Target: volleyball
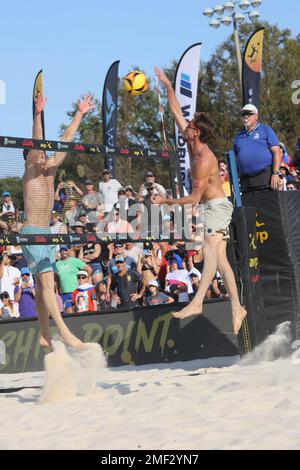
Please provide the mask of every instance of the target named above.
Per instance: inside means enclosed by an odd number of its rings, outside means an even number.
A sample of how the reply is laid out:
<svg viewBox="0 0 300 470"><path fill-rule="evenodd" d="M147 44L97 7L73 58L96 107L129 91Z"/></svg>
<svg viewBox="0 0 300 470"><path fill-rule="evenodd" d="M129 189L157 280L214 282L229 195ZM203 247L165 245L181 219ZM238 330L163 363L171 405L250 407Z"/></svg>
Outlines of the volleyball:
<svg viewBox="0 0 300 470"><path fill-rule="evenodd" d="M147 78L143 72L136 70L127 74L124 80L124 87L127 92L133 95L139 95L145 92L148 88Z"/></svg>

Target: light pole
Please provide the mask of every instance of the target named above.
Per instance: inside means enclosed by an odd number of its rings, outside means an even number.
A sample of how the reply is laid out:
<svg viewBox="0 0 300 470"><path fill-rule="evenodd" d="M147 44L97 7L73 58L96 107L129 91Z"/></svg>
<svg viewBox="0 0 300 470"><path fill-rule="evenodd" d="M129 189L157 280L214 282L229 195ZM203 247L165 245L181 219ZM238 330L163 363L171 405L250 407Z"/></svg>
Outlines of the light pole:
<svg viewBox="0 0 300 470"><path fill-rule="evenodd" d="M222 5L218 5L214 7L205 8L203 15L211 19L209 25L215 29L219 28L221 24L225 26L229 26L233 23L236 51L239 75L240 87L242 94L242 59L239 36L238 29L238 25L243 23L246 19L246 14L251 21L256 21L260 16L260 12L256 10L261 6L263 0L231 0L233 1L228 1ZM243 13L238 11L238 5L239 7ZM249 10L252 6L253 10ZM217 17L213 18L214 14Z"/></svg>

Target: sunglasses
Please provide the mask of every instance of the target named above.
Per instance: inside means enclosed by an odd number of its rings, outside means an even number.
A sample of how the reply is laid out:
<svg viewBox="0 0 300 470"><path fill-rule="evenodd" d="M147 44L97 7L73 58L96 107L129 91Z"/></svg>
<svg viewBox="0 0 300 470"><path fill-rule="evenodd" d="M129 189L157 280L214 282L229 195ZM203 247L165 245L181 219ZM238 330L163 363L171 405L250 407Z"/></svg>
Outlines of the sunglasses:
<svg viewBox="0 0 300 470"><path fill-rule="evenodd" d="M111 174L108 172L104 172L101 174L105 175L106 174Z"/></svg>
<svg viewBox="0 0 300 470"><path fill-rule="evenodd" d="M5 299L9 299L9 295L1 295L0 298L1 300Z"/></svg>
<svg viewBox="0 0 300 470"><path fill-rule="evenodd" d="M119 191L118 194L123 194L123 195L127 192L123 191Z"/></svg>
<svg viewBox="0 0 300 470"><path fill-rule="evenodd" d="M29 277L31 275L29 274L25 273L27 274L23 274L22 277Z"/></svg>
<svg viewBox="0 0 300 470"><path fill-rule="evenodd" d="M256 114L252 112L242 112L241 115L243 117L253 116Z"/></svg>
<svg viewBox="0 0 300 470"><path fill-rule="evenodd" d="M198 131L199 129L191 122L193 121L188 121L188 125L187 128L192 129Z"/></svg>
<svg viewBox="0 0 300 470"><path fill-rule="evenodd" d="M118 261L117 260L116 265L123 264L125 262Z"/></svg>
<svg viewBox="0 0 300 470"><path fill-rule="evenodd" d="M80 275L76 277L79 279L87 279L87 276Z"/></svg>

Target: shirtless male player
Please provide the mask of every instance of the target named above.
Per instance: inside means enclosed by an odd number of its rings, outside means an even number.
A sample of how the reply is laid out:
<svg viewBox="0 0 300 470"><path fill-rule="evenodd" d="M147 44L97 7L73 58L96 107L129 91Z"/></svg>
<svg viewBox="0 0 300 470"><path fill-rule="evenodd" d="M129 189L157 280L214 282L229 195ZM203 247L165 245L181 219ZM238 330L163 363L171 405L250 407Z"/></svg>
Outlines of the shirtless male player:
<svg viewBox="0 0 300 470"><path fill-rule="evenodd" d="M181 319L197 314L201 314L203 309L203 300L217 269L221 275L231 300L232 310L233 332L237 335L247 313L240 303L233 271L227 259L226 249L228 236L228 230L231 220L233 208L231 203L225 196L219 176L218 161L206 143L213 132L214 125L204 113L196 113L192 121L187 122L184 117L170 81L160 69L156 68L155 72L160 81L165 87L167 92L170 110L183 136L187 142L191 165L192 187L192 192L189 196L178 199L166 199L160 196L155 196L155 202L159 204L166 204L170 205L177 204L204 204L204 267L199 287L196 295L187 307L174 314L174 317Z"/></svg>
<svg viewBox="0 0 300 470"><path fill-rule="evenodd" d="M43 151L30 150L25 158L25 172L23 178L23 190L26 221L22 229L23 234L37 233L44 234L50 234L50 219L54 201L54 178L58 168L66 156L66 152L57 152L48 159ZM41 333L40 338L40 346L51 348L52 335L49 326L49 313L57 327L60 338L64 343L78 349L85 349L84 345L78 338L74 336L63 321L57 302L54 290L55 245L32 245L21 247L29 267L36 280L36 290L35 303L39 318ZM65 131L61 140L68 143L72 141L83 116L94 107L91 96L86 96L82 101L78 100L77 109L72 121ZM33 139L43 139L41 116L46 101L38 93L35 103L35 112L33 124Z"/></svg>

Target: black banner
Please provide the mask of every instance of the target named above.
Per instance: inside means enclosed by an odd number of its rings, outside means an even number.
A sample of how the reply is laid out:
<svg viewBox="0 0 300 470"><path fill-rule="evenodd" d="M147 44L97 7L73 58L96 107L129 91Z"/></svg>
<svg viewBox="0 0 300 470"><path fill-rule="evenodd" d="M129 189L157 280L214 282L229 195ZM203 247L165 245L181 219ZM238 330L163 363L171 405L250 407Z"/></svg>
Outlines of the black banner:
<svg viewBox="0 0 300 470"><path fill-rule="evenodd" d="M110 148L116 147L117 133L118 87L118 73L119 61L115 61L109 68L105 81L103 89L102 106L102 119L103 139L104 145ZM110 170L113 177L115 173L114 160L111 154L106 154L105 167Z"/></svg>
<svg viewBox="0 0 300 470"><path fill-rule="evenodd" d="M234 265L237 269L236 276L239 288L242 306L244 304L247 311L247 316L243 323L239 336L239 340L240 348L242 353L248 353L257 345L264 340L267 335L266 321L263 308L260 278L259 260L257 248L256 219L256 213L255 209L247 207L235 208L231 229L234 234L232 238L235 240L234 249Z"/></svg>
<svg viewBox="0 0 300 470"><path fill-rule="evenodd" d="M232 331L231 303L227 301L205 301L203 315L194 316L183 320L173 319L172 312L182 309L185 304L174 304L137 308L129 311L117 310L108 313L104 311L73 315L65 315L64 319L72 331L84 342L96 342L100 344L107 355L109 366L138 365L156 363L167 363L215 357L230 357L239 355L237 340ZM39 323L36 318L26 320L16 320L2 321L0 331L0 342L2 346L0 358L0 373L13 373L43 370L43 359L44 355L39 345ZM56 330L51 320L51 330L54 335Z"/></svg>
<svg viewBox="0 0 300 470"><path fill-rule="evenodd" d="M137 148L139 147L131 148L123 147L111 148L104 145L100 145L64 142L48 140L39 140L30 138L14 137L0 136L0 147L8 148L27 149L34 149L48 151L75 152L96 155L105 155L109 154L111 155L135 158L134 157L140 158L142 157L154 159L165 159L176 153L172 151L163 151L151 149Z"/></svg>
<svg viewBox="0 0 300 470"><path fill-rule="evenodd" d="M242 197L245 205L254 207L256 211L256 235L262 298L268 333L273 333L276 327L287 320L291 322L298 338L300 335L300 192L289 192L271 191L262 193L246 194Z"/></svg>
<svg viewBox="0 0 300 470"><path fill-rule="evenodd" d="M43 70L40 70L37 75L34 83L33 92L33 117L34 119L35 109L35 101L37 97L37 94L40 93L42 100L44 99L43 88L43 78L42 74ZM43 135L43 139L45 139L45 128L44 115L44 111L42 111L41 115L41 119Z"/></svg>
<svg viewBox="0 0 300 470"><path fill-rule="evenodd" d="M249 103L254 104L259 110L260 98L260 89L262 65L263 46L264 28L260 28L254 33L250 37L244 52L243 61L242 81L243 89L243 106Z"/></svg>

